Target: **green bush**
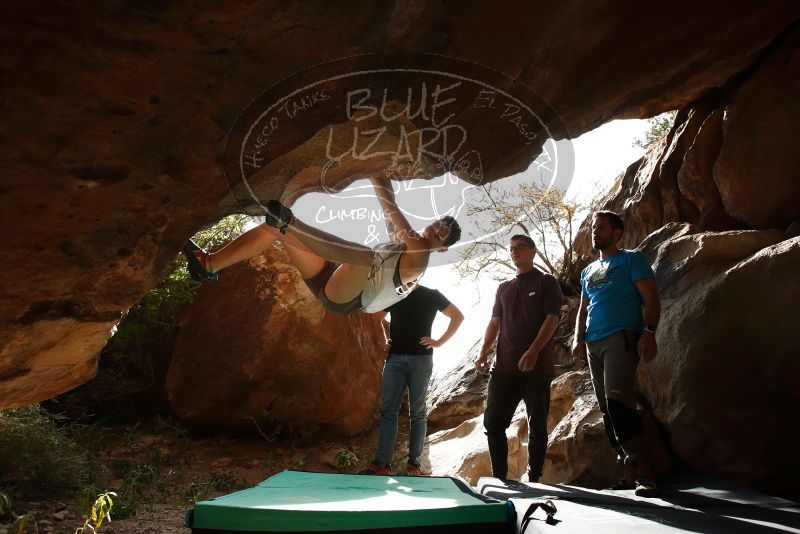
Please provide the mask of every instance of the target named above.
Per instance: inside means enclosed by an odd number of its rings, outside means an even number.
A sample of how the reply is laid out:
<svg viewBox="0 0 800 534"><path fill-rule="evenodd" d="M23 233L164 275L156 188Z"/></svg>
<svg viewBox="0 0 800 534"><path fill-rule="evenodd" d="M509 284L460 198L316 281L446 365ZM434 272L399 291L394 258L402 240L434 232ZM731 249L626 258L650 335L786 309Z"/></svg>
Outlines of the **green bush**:
<svg viewBox="0 0 800 534"><path fill-rule="evenodd" d="M191 482L183 493L184 504L191 504L208 499L215 494L222 494L231 492L242 483L236 473L221 471L215 471L203 479Z"/></svg>
<svg viewBox="0 0 800 534"><path fill-rule="evenodd" d="M334 459L336 463L336 467L339 472L350 472L354 470L358 463L358 458L355 453L347 449L341 449L335 454Z"/></svg>
<svg viewBox="0 0 800 534"><path fill-rule="evenodd" d="M80 434L80 427L61 424L56 418L38 405L0 411L0 486L14 489L15 493L34 494L63 495L82 486L95 477L96 471L88 452L75 440L75 436Z"/></svg>
<svg viewBox="0 0 800 534"><path fill-rule="evenodd" d="M646 120L648 123L648 129L645 133L643 138L638 138L633 141L633 146L646 149L658 141L669 133L673 126L677 115L677 110L672 110Z"/></svg>

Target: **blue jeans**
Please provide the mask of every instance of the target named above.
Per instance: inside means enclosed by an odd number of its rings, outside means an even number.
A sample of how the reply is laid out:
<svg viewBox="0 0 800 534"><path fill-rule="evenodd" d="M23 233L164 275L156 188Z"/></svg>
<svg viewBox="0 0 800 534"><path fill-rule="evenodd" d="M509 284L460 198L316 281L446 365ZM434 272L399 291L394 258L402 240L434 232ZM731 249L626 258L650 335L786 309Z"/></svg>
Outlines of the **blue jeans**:
<svg viewBox="0 0 800 534"><path fill-rule="evenodd" d="M433 355L410 355L390 353L383 368L382 383L381 421L380 425L378 446L375 458L376 463L391 464L397 433L398 416L404 392L407 386L409 393L409 405L410 429L408 462L419 465L425 439L427 422L426 397L429 383L433 368Z"/></svg>

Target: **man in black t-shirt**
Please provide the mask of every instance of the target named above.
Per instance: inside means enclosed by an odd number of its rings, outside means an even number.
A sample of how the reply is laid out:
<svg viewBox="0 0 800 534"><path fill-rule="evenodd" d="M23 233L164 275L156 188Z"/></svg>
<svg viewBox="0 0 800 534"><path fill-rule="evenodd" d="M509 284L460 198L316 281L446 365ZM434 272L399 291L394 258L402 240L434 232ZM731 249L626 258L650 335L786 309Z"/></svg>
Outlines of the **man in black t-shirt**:
<svg viewBox="0 0 800 534"><path fill-rule="evenodd" d="M506 479L508 472L508 448L506 432L521 399L525 402L529 429L528 448L528 480L535 483L541 475L546 453L548 438L546 425L549 411L551 382L555 373L554 334L558 325L563 298L559 284L554 277L535 268L533 262L536 252L535 242L528 235L514 235L510 241L510 256L517 270L516 278L499 284L490 322L487 327L481 352L475 364L479 370L486 370L489 356L496 341L496 358L489 381L484 422L494 478Z"/></svg>
<svg viewBox="0 0 800 534"><path fill-rule="evenodd" d="M406 473L412 475L420 475L420 461L426 433L427 419L426 395L433 367L433 349L441 346L452 337L464 319L461 311L437 290L418 285L408 297L373 315L383 332L381 321L390 313L390 336L385 341L385 349L388 354L382 374L382 387L381 418L378 447L373 462L361 473L388 475L397 433L397 421L403 395L407 386L409 393L409 409L410 423L409 452ZM441 312L450 319L447 329L439 339L431 338L432 326L437 312Z"/></svg>

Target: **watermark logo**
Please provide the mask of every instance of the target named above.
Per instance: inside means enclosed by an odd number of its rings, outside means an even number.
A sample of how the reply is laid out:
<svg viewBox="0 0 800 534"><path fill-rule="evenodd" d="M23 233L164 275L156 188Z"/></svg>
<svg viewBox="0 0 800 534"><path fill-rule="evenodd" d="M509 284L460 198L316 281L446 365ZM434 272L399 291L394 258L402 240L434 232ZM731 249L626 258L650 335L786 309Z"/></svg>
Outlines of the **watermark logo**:
<svg viewBox="0 0 800 534"><path fill-rule="evenodd" d="M311 225L357 244L373 246L393 238L371 181L378 177L391 187L401 214L419 231L446 215L458 219L466 239L450 248L456 249L482 236L470 235L465 209L476 196L473 190L499 178L535 169L537 180L549 187L567 188L575 165L570 145L554 141L568 138L553 109L528 88L492 69L447 57L422 54L379 54L350 57L309 68L268 88L241 113L227 139L225 155L226 180L242 212L263 216L267 201L274 198L292 206L296 216Z"/></svg>

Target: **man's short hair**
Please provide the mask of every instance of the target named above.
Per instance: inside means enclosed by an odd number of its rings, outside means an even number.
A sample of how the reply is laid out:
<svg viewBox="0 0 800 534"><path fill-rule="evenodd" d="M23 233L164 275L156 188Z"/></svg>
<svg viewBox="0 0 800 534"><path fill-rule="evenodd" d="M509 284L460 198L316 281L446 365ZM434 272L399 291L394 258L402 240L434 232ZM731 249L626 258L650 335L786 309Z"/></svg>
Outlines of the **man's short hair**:
<svg viewBox="0 0 800 534"><path fill-rule="evenodd" d="M510 241L519 240L519 241L523 241L531 248L536 249L536 246L534 241L530 236L522 234L518 234L511 237Z"/></svg>
<svg viewBox="0 0 800 534"><path fill-rule="evenodd" d="M612 229L618 229L624 232L624 222L622 218L615 212L606 210L598 211L594 212L594 217L604 217L608 220L612 227Z"/></svg>
<svg viewBox="0 0 800 534"><path fill-rule="evenodd" d="M448 247L455 243L459 241L461 237L461 230L460 226L453 216L444 216L441 220L447 225L448 229L448 234L443 242L443 246Z"/></svg>

